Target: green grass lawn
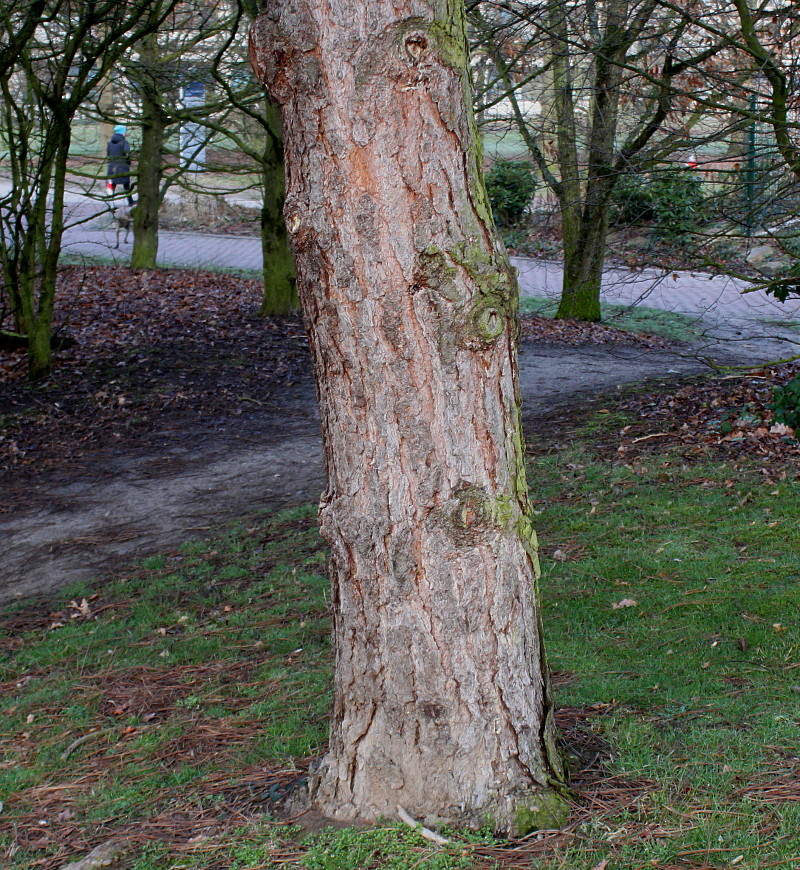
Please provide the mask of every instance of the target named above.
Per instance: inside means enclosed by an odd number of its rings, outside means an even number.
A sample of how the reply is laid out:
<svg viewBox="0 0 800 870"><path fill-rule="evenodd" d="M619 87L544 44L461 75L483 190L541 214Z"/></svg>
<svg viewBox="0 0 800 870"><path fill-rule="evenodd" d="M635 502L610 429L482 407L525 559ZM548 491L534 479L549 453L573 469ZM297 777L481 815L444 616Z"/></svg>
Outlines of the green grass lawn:
<svg viewBox="0 0 800 870"><path fill-rule="evenodd" d="M800 485L796 468L685 462L676 455L654 455L618 466L575 440L569 450L531 457L530 476L544 571L541 585L546 636L567 752L580 775L574 820L567 831L505 845L485 833L450 833L451 845L440 848L397 824L308 835L273 821L268 809L324 750L331 669L324 552L312 506L243 522L220 540L147 560L141 569L109 586L80 588L48 606L18 606L0 619L0 867L16 870L51 870L115 837L130 838L125 866L134 870L305 868L309 870L354 870L531 867L549 870L798 867L800 863Z"/></svg>
<svg viewBox="0 0 800 870"><path fill-rule="evenodd" d="M606 324L628 332L656 335L673 341L690 342L701 336L702 326L697 318L677 312L672 312L640 305L634 306L602 304L602 322ZM544 296L523 296L520 300L520 313L525 314L535 314L550 318L554 317L558 306L558 299Z"/></svg>

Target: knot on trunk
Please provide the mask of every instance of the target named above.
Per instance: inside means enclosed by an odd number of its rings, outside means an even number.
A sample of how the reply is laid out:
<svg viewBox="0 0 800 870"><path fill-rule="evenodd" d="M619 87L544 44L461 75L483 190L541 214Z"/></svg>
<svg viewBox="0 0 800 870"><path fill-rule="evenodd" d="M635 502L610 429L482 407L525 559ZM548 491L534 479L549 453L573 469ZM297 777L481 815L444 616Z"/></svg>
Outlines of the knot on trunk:
<svg viewBox="0 0 800 870"><path fill-rule="evenodd" d="M406 36L405 41L405 47L406 53L411 62L415 63L419 62L428 51L429 47L429 41L427 37L423 32L415 31Z"/></svg>
<svg viewBox="0 0 800 870"><path fill-rule="evenodd" d="M451 538L458 542L464 542L477 540L487 533L494 534L506 532L514 529L519 510L511 497L502 495L493 495L481 487L465 483L453 493L451 501L439 510L439 518Z"/></svg>
<svg viewBox="0 0 800 870"><path fill-rule="evenodd" d="M454 247L450 253L452 260L464 269L473 283L475 294L463 334L463 343L468 347L479 347L489 345L502 335L508 322L515 319L518 296L516 281L507 260L474 244L464 241Z"/></svg>

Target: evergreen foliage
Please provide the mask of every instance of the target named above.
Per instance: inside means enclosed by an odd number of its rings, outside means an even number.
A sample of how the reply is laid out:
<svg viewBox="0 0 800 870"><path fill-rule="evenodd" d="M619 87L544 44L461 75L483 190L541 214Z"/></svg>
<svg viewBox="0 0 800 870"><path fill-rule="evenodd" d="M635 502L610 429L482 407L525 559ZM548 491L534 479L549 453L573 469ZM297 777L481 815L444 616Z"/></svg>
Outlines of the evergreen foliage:
<svg viewBox="0 0 800 870"><path fill-rule="evenodd" d="M501 227L507 227L519 224L529 206L536 188L536 182L530 165L526 162L504 159L497 159L485 175L485 180L487 192L496 224Z"/></svg>

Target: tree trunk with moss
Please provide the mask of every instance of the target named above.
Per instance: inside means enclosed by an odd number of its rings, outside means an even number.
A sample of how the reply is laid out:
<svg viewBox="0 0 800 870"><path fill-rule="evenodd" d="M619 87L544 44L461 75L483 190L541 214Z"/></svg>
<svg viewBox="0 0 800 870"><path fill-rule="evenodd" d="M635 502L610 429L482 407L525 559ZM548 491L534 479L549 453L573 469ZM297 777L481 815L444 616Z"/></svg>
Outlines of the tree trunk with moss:
<svg viewBox="0 0 800 870"><path fill-rule="evenodd" d="M270 0L251 33L251 56L259 76L282 107L288 172L286 217L297 260L298 286L315 360L328 483L320 508L322 530L331 547L335 667L330 749L312 779L311 796L321 812L341 820L396 818L400 807L426 823L485 824L516 833L561 822L566 807L557 790L562 777L554 737L537 597L537 548L526 487L515 354L517 286L506 256L495 237L481 175L481 153L470 106L463 3L450 0L375 0L350 5L346 16L320 0Z"/></svg>
<svg viewBox="0 0 800 870"><path fill-rule="evenodd" d="M290 246L283 213L285 198L285 175L280 113L277 107L267 99L264 112L270 133L262 155L260 168L262 183L261 238L262 242L264 291L262 299L261 314L265 316L283 316L298 310L299 300L297 295L294 256Z"/></svg>
<svg viewBox="0 0 800 870"><path fill-rule="evenodd" d="M134 245L131 255L131 267L137 269L156 269L159 241L159 216L162 199L161 183L163 174L162 153L167 116L163 108L162 83L159 66L161 62L157 35L150 35L142 42L139 61L138 82L141 99L142 136L137 163L136 186L136 204L133 210Z"/></svg>
<svg viewBox="0 0 800 870"><path fill-rule="evenodd" d="M550 34L558 164L560 176L556 191L561 215L564 259L564 268L561 297L556 317L595 321L600 320L599 282L592 281L593 276L585 270L586 251L583 220L583 204L576 117L570 36L562 0L551 0L547 11Z"/></svg>
<svg viewBox="0 0 800 870"><path fill-rule="evenodd" d="M593 94L584 195L580 195L580 184L567 186L559 198L563 217L566 208L570 210L572 219L564 222L564 277L557 317L590 321L600 321L600 295L606 248L612 191L620 172L615 165L615 143L617 131L620 88L624 74L623 61L633 41L634 28L628 27L628 0L609 0L606 6L602 38L594 59ZM569 79L559 100L559 155L561 163L562 184L566 177L578 176L577 152L574 145L574 107L572 103L572 84ZM569 67L569 36L563 12L551 6L551 16L561 22L552 21L555 36L553 40L554 64ZM568 123L572 124L572 150L561 151L561 129ZM565 176L567 162L574 164L569 176Z"/></svg>
<svg viewBox="0 0 800 870"><path fill-rule="evenodd" d="M27 347L28 377L32 382L47 377L52 371L52 329L57 275L63 229L63 213L67 158L70 144L69 117L60 116L43 129L37 153L32 160L27 149L21 149L11 161L12 189L4 204L5 212L1 226L0 257L4 282L17 333L24 336ZM10 98L5 107L7 112L15 111Z"/></svg>

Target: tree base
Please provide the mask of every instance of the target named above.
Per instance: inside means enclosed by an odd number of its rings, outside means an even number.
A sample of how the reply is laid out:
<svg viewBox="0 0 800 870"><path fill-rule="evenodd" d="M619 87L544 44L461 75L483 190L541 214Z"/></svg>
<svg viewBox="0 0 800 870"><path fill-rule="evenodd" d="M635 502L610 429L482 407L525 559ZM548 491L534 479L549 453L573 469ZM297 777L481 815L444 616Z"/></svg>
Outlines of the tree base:
<svg viewBox="0 0 800 870"><path fill-rule="evenodd" d="M27 335L19 333L7 331L0 331L0 350L5 351L11 351L29 348L29 340ZM54 350L58 350L74 346L78 343L74 339L67 336L61 336L55 335L50 337L50 347Z"/></svg>
<svg viewBox="0 0 800 870"><path fill-rule="evenodd" d="M572 320L582 322L590 322L595 323L601 321L601 311L599 306L579 306L559 306L554 319L565 320Z"/></svg>
<svg viewBox="0 0 800 870"><path fill-rule="evenodd" d="M513 838L524 836L534 831L562 829L571 815L571 805L564 796L567 789L546 788L496 796L483 807L468 809L449 807L449 812L426 813L421 810L415 811L413 804L404 805L402 794L398 794L398 805L394 810L364 814L357 812L352 804L336 806L325 792L325 784L322 780L325 766L323 761L318 773L312 774L307 785L293 791L281 807L288 817L307 812L330 820L332 825L349 825L372 824L382 819L398 820L401 807L422 825L435 831L442 828L478 830L489 827L494 833Z"/></svg>
<svg viewBox="0 0 800 870"><path fill-rule="evenodd" d="M512 836L519 837L538 830L559 830L566 824L571 813L571 808L567 800L557 791L553 790L533 794L524 800L520 800L514 815L514 826L507 832Z"/></svg>
<svg viewBox="0 0 800 870"><path fill-rule="evenodd" d="M571 811L569 803L555 790L543 790L506 796L494 806L468 813L461 813L447 818L428 816L421 820L426 827L437 829L444 827L477 830L488 827L496 834L513 838L521 837L535 831L561 829L568 821Z"/></svg>

